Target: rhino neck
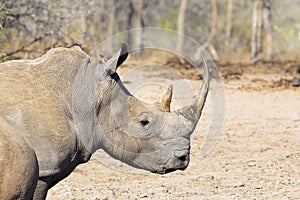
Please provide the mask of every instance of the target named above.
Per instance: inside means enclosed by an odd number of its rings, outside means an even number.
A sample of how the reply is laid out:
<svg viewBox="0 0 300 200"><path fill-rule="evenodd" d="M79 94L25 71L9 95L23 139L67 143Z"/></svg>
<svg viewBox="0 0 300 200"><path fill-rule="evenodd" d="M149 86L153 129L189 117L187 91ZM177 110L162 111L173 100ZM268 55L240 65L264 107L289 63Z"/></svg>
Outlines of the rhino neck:
<svg viewBox="0 0 300 200"><path fill-rule="evenodd" d="M90 58L86 53L76 48L56 48L49 51L40 58L31 61L27 61L28 66L29 65L34 76L37 77L37 81L55 96L62 112L64 112L67 120L68 121L71 134L75 134L80 145L78 151L85 150L85 146L92 146L89 132L93 129L94 118L92 110L93 110L93 100L94 96L93 75L94 71L93 66L88 65Z"/></svg>

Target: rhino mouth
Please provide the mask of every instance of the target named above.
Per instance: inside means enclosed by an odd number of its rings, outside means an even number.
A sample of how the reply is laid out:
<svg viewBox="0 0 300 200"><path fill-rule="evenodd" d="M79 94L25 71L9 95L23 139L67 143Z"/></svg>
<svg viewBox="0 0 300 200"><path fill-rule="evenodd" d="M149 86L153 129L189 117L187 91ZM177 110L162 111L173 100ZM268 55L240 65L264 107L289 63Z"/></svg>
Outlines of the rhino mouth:
<svg viewBox="0 0 300 200"><path fill-rule="evenodd" d="M188 164L183 167L177 168L163 168L162 170L158 170L152 172L154 173L161 174L165 174L173 172L178 170L182 170L182 171L186 169L188 165Z"/></svg>
<svg viewBox="0 0 300 200"><path fill-rule="evenodd" d="M189 154L185 154L187 155L184 155L180 157L174 159L172 163L172 166L170 167L163 167L159 170L152 171L154 172L153 173L161 174L165 174L176 171L177 170L182 170L182 171L186 169L188 167L189 161Z"/></svg>
<svg viewBox="0 0 300 200"><path fill-rule="evenodd" d="M177 170L178 169L172 168L164 168L160 171L154 172L160 174L165 174L173 172Z"/></svg>

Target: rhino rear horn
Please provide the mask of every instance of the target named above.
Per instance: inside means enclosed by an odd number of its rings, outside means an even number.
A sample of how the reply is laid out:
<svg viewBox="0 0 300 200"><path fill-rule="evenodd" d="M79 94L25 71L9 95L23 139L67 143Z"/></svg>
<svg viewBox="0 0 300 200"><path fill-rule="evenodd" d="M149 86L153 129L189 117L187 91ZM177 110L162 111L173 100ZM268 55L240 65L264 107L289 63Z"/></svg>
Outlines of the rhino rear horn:
<svg viewBox="0 0 300 200"><path fill-rule="evenodd" d="M170 112L170 106L172 98L173 88L173 87L171 84L167 89L167 90L162 98L161 103L161 104L166 111L169 112Z"/></svg>

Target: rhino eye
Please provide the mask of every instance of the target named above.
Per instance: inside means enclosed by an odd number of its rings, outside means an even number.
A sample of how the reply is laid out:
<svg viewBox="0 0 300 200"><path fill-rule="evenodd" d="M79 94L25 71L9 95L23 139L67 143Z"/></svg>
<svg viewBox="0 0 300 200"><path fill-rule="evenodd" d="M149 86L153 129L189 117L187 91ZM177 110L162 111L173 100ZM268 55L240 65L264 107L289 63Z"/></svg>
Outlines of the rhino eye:
<svg viewBox="0 0 300 200"><path fill-rule="evenodd" d="M145 126L149 124L150 123L146 118L144 119L143 119L139 121L142 126Z"/></svg>

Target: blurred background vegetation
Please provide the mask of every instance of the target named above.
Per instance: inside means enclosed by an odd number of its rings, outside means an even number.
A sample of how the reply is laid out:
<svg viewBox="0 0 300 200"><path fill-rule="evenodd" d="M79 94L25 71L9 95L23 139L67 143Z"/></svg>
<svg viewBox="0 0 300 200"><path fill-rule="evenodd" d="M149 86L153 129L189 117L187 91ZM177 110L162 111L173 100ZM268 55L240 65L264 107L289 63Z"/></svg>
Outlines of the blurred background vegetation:
<svg viewBox="0 0 300 200"><path fill-rule="evenodd" d="M205 46L216 60L231 62L251 62L259 60L294 60L298 58L300 47L300 14L299 10L300 0L180 0L130 0L126 1L116 0L80 0L76 1L68 0L60 0L56 1L48 0L0 0L0 57L1 61L19 58L35 58L51 48L59 46L71 46L78 43L88 52L102 41L116 33L134 28L151 27L159 27L177 30L186 34ZM127 43L132 44L142 45L142 35L137 38L127 38ZM177 47L180 48L180 40Z"/></svg>

